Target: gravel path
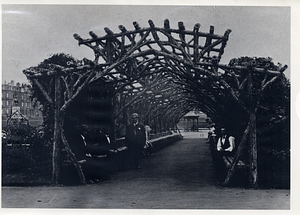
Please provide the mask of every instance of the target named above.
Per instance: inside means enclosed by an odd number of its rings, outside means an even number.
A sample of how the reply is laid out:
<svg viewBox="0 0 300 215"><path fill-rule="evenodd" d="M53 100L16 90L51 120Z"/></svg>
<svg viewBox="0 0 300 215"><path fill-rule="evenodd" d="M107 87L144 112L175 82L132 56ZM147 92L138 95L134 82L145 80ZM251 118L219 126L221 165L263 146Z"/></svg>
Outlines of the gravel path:
<svg viewBox="0 0 300 215"><path fill-rule="evenodd" d="M189 133L184 133L184 139L177 142L156 153L152 156L144 159L141 164L141 169L124 171L114 174L111 180L104 181L100 183L83 186L43 187L2 187L2 208L70 208L125 209L290 209L290 190L257 190L238 188L228 188L216 186L216 182L209 150L209 145L205 143L206 139L200 137L200 133L191 132Z"/></svg>

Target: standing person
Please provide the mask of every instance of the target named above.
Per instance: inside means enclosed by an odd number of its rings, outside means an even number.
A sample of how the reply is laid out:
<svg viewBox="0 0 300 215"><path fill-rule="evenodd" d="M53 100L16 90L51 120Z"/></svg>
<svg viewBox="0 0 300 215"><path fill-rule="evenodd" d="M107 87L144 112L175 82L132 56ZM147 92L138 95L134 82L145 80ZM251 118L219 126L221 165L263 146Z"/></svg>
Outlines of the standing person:
<svg viewBox="0 0 300 215"><path fill-rule="evenodd" d="M206 139L208 140L207 143L211 143L215 144L216 142L216 133L214 125L210 125L212 126L209 126L208 138Z"/></svg>
<svg viewBox="0 0 300 215"><path fill-rule="evenodd" d="M151 142L149 141L150 135L151 130L152 130L149 125L145 125L146 138L146 142L144 146L143 152L144 156L152 156L153 154L153 146Z"/></svg>
<svg viewBox="0 0 300 215"><path fill-rule="evenodd" d="M145 129L143 125L139 123L139 116L137 113L133 113L130 118L130 124L127 128L126 131L125 142L128 149L128 151L130 166L134 168L140 168L139 163L142 154L142 150L145 144L146 140L146 134Z"/></svg>

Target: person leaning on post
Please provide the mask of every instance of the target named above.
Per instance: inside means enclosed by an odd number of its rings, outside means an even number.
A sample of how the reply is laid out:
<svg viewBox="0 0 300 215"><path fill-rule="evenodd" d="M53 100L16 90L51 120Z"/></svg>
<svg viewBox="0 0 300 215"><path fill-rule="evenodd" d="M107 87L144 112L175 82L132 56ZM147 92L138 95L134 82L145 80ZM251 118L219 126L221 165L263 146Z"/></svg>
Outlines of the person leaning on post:
<svg viewBox="0 0 300 215"><path fill-rule="evenodd" d="M146 140L146 134L145 129L143 125L139 123L139 116L137 113L133 113L130 118L130 125L126 127L125 143L128 149L128 155L129 163L132 168L140 168L140 164L139 164L141 157L143 148L145 144Z"/></svg>

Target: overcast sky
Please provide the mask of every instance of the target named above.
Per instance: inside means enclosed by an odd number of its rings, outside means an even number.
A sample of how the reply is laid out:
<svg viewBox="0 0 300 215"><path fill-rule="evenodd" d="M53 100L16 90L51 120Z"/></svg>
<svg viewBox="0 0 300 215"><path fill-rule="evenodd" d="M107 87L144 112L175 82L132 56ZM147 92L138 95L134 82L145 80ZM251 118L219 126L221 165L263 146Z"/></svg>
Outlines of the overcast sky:
<svg viewBox="0 0 300 215"><path fill-rule="evenodd" d="M115 32L119 32L118 25L123 24L129 31L134 29L132 22L137 21L141 27L149 27L148 20L153 20L155 25L162 27L165 19L169 19L171 28L178 28L178 21L183 21L187 30L192 30L195 23L201 23L201 32L209 32L209 25L215 26L215 33L221 35L228 29L232 29L221 63L228 64L230 59L244 56L255 57L272 57L275 64L279 63L290 66L290 7L274 7L266 6L262 7L246 6L131 6L125 5L119 6L105 5L2 5L2 82L13 80L17 82L28 82L22 70L32 66L36 66L45 59L56 53L62 53L69 54L78 59L86 58L93 59L93 51L85 46L78 46L77 40L73 39L73 34L77 32L83 39L90 38L89 31L93 31L99 36L105 36L104 27L108 27ZM290 69L284 73L289 77Z"/></svg>

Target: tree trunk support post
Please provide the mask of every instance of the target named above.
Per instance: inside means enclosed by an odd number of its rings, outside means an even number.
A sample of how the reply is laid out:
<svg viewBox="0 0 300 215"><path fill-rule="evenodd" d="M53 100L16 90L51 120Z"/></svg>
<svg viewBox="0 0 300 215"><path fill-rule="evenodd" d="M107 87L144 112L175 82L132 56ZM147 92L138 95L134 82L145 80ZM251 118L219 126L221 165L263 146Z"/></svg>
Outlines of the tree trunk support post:
<svg viewBox="0 0 300 215"><path fill-rule="evenodd" d="M250 187L255 188L257 188L258 184L257 183L258 176L257 165L257 136L256 131L257 133L256 126L256 111L258 102L254 100L253 89L253 72L250 70L248 78L248 88L250 104L252 104L250 108L249 115L250 130L249 139L249 151L248 149L249 155L249 183Z"/></svg>
<svg viewBox="0 0 300 215"><path fill-rule="evenodd" d="M256 126L256 116L255 112L251 113L250 114L250 125L249 144L249 182L251 187L253 188L257 188L258 184L257 183L258 178L257 161L257 145Z"/></svg>
<svg viewBox="0 0 300 215"><path fill-rule="evenodd" d="M246 144L247 138L250 128L250 120L248 124L248 125L245 130L241 139L241 141L235 155L232 163L227 172L223 185L228 185L233 175L236 168L237 164L239 160L240 155L242 154L243 150L244 149Z"/></svg>
<svg viewBox="0 0 300 215"><path fill-rule="evenodd" d="M60 114L61 94L61 82L59 74L56 73L55 78L55 91L54 110L54 132L53 145L52 164L52 184L56 185L58 184L58 180L60 168L59 164L60 162L60 155L59 150L60 144Z"/></svg>
<svg viewBox="0 0 300 215"><path fill-rule="evenodd" d="M81 165L79 164L77 159L76 158L75 154L72 152L68 142L64 134L64 131L62 127L61 130L61 138L69 157L73 164L79 176L81 183L81 184L85 185L86 183L85 175L84 175Z"/></svg>

